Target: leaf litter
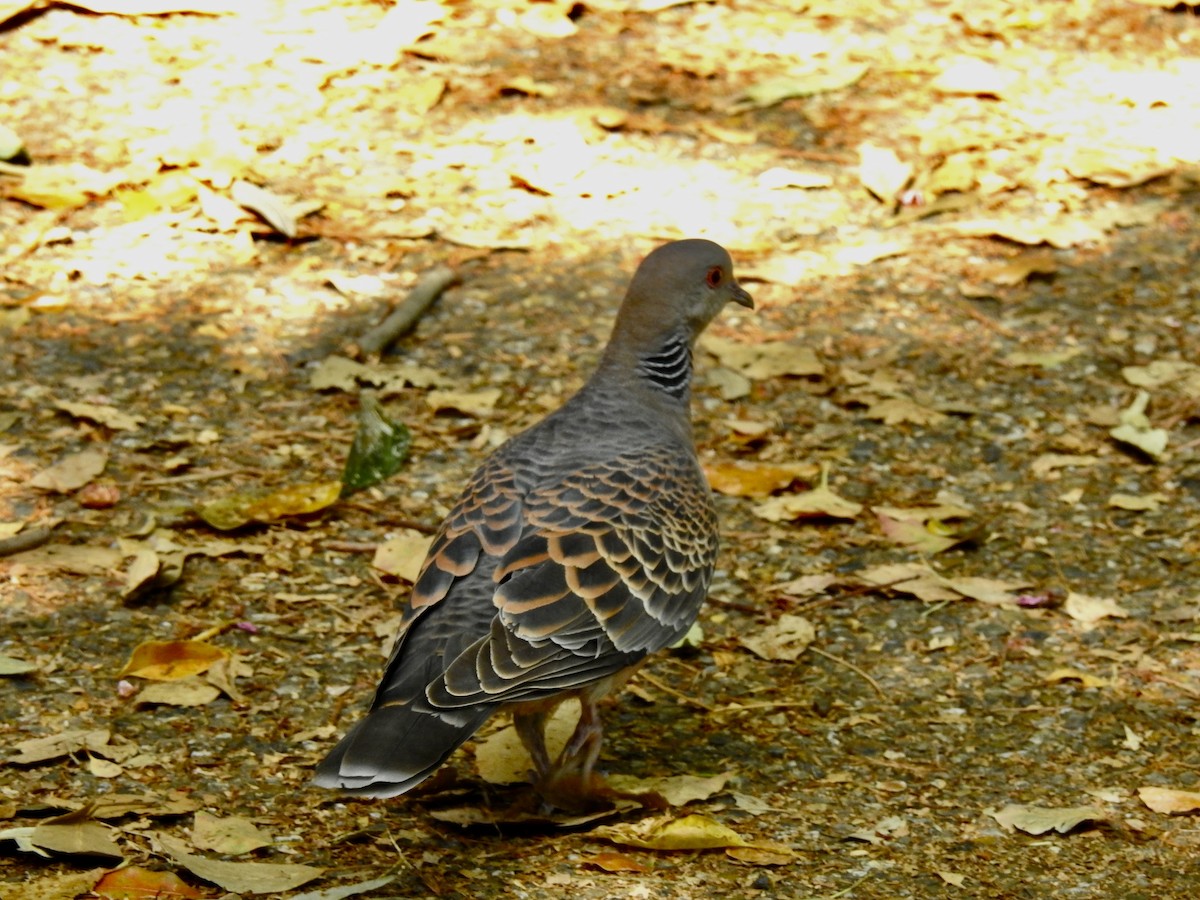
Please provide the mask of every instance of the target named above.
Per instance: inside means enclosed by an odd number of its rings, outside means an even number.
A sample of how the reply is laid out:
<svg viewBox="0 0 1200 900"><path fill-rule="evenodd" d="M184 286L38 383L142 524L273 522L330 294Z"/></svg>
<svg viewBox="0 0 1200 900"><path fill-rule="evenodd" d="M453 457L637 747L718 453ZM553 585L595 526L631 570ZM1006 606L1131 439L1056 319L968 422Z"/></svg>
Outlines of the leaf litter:
<svg viewBox="0 0 1200 900"><path fill-rule="evenodd" d="M1 828L41 828L37 803L182 783L206 814L251 820L280 839L254 857L328 867L312 895L351 896L406 856L392 891L486 895L486 884L566 881L576 893L638 895L645 865L661 887L695 895L743 889L736 853L777 859L755 891L886 896L912 892L912 871L997 894L1083 892L1130 869L1143 848L1116 827L1087 840L1045 830L1058 856L1053 873L1028 865L1029 843L979 824L1015 781L1043 786L1070 812L1078 782L1118 786L1099 803L1144 802L1139 836L1169 860L1183 855L1189 786L1169 776L1190 745L1178 703L1196 697L1193 629L1196 389L1189 307L1196 150L1183 137L1197 114L1183 14L1132 5L881 9L877 4L819 4L781 28L760 3L508 8L502 5L307 8L251 32L291 35L286 47L227 40L247 14L89 17L44 3L4 34L6 59L39 49L37 65L13 66L22 137L36 163L23 176L0 172L6 286L0 328L17 364L0 397L0 518L26 532L50 526L53 542L0 557L6 586L0 613L22 624L0 649L20 664L4 678L24 702L7 716ZM655 241L705 228L760 282L761 311L720 320L711 336L743 347L698 360L697 432L719 496L725 554L699 639L657 661L613 711L601 766L614 778L661 785L733 772L723 791L689 801L689 809L764 847L620 852L552 821L553 845L476 829L462 852L431 817L437 799L377 806L310 794L306 774L373 682L402 565L369 566L379 544L433 526L487 441L514 430L582 378L625 271ZM217 497L336 482L354 429L352 396L371 386L412 433L412 463L319 510L285 497L224 541L185 512ZM171 684L219 691L201 707L142 702L115 675L139 642L194 639L219 625L226 659ZM338 357L388 292L445 263L468 277L382 362ZM188 32L206 77L253 114L164 130L153 122L206 118L201 90L181 117L161 73L193 77L162 34ZM165 789L110 832L123 855L146 863L141 814L178 838L188 833ZM67 117L60 85L96 84L92 63L133 55L117 95L136 105L81 104ZM755 505L804 496L825 463L837 488L807 500L854 514L756 517ZM785 617L803 613L818 635L793 665L747 653L742 639L777 638L768 654L798 651ZM914 857L911 847L952 849L985 833L993 859ZM1158 799L1136 773L1149 746L1179 796ZM936 506L945 487L970 498L970 516L891 516ZM822 654L855 664L882 688L878 694ZM595 109L588 71L615 85ZM485 796L467 791L476 822L489 819ZM431 388L453 392L439 414L426 402ZM22 877L34 856L4 844ZM960 811L935 828L923 809ZM71 895L103 884L86 871ZM578 150L556 167L555 146Z"/></svg>

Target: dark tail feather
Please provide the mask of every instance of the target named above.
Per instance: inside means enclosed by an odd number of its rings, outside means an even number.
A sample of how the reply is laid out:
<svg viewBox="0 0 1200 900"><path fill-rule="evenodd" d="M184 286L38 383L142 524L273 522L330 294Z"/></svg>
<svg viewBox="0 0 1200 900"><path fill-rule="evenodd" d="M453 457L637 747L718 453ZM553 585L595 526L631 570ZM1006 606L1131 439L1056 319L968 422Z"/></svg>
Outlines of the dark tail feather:
<svg viewBox="0 0 1200 900"><path fill-rule="evenodd" d="M313 781L318 786L336 789L358 796L385 798L405 793L426 779L463 743L475 733L493 711L491 706L455 711L460 722L448 722L436 714L415 711L409 706L384 706L373 710L353 727L318 766Z"/></svg>

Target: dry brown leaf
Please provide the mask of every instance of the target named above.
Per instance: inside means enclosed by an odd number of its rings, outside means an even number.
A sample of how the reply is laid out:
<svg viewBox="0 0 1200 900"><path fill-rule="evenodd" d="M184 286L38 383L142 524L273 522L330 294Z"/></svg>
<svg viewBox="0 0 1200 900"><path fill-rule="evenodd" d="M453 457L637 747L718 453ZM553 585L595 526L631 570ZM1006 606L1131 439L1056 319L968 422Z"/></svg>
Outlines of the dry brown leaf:
<svg viewBox="0 0 1200 900"><path fill-rule="evenodd" d="M477 391L438 390L430 391L426 398L427 405L435 412L452 411L475 417L485 417L493 411L502 394L500 388L488 388Z"/></svg>
<svg viewBox="0 0 1200 900"><path fill-rule="evenodd" d="M788 341L768 341L752 344L743 343L713 335L705 335L700 338L700 346L719 360L721 364L754 380L763 380L782 376L817 377L825 375L825 367L809 347Z"/></svg>
<svg viewBox="0 0 1200 900"><path fill-rule="evenodd" d="M695 814L677 818L653 818L634 823L598 827L591 832L591 836L611 841L619 845L666 851L718 849L747 846L748 842L730 828L707 816Z"/></svg>
<svg viewBox="0 0 1200 900"><path fill-rule="evenodd" d="M1058 808L1045 808L1015 804L1011 804L998 811L989 809L988 815L992 816L1000 825L1009 830L1015 829L1034 835L1041 835L1053 830L1062 834L1066 834L1084 822L1101 822L1109 820L1104 810L1092 807Z"/></svg>
<svg viewBox="0 0 1200 900"><path fill-rule="evenodd" d="M1150 494L1140 495L1134 495L1122 493L1115 493L1106 501L1109 507L1130 511L1155 511L1163 504L1170 500L1169 496L1160 492L1155 492Z"/></svg>
<svg viewBox="0 0 1200 900"><path fill-rule="evenodd" d="M119 677L134 676L156 681L173 681L191 677L203 673L216 662L227 657L226 651L201 641L182 640L178 641L146 641L135 648L123 669L118 673Z"/></svg>
<svg viewBox="0 0 1200 900"><path fill-rule="evenodd" d="M1064 681L1079 681L1085 688L1100 688L1111 687L1112 683L1107 679L1070 667L1060 667L1045 675L1043 680L1049 683L1058 683Z"/></svg>
<svg viewBox="0 0 1200 900"><path fill-rule="evenodd" d="M1121 607L1118 603L1110 598L1104 598L1069 592L1062 608L1069 616L1077 621L1087 624L1092 624L1106 617L1113 617L1124 618L1129 616L1129 612Z"/></svg>
<svg viewBox="0 0 1200 900"><path fill-rule="evenodd" d="M291 485L264 495L257 492L236 494L210 502L198 508L196 513L208 524L220 530L232 530L252 522L270 523L290 516L309 515L331 506L340 499L342 484L339 480L314 483Z"/></svg>
<svg viewBox="0 0 1200 900"><path fill-rule="evenodd" d="M819 465L803 463L775 463L744 460L719 460L705 463L704 469L713 490L729 496L748 497L765 497L776 491L787 488L798 478L809 478L819 473Z"/></svg>
<svg viewBox="0 0 1200 900"><path fill-rule="evenodd" d="M860 183L876 198L886 203L894 203L901 192L911 182L914 171L912 165L902 161L893 149L874 145L870 143L864 143L859 146L859 168L858 172Z"/></svg>
<svg viewBox="0 0 1200 900"><path fill-rule="evenodd" d="M706 800L722 792L733 774L729 772L712 776L683 775L640 778L624 775L610 775L607 779L608 785L615 790L632 794L657 794L667 801L672 807L680 807L692 802Z"/></svg>
<svg viewBox="0 0 1200 900"><path fill-rule="evenodd" d="M403 529L377 547L372 562L373 567L410 583L415 583L432 541L432 536L410 529Z"/></svg>
<svg viewBox="0 0 1200 900"><path fill-rule="evenodd" d="M202 810L195 813L191 837L192 843L195 848L203 850L212 850L223 855L242 855L262 847L272 846L272 838L263 832L247 818L236 816L219 817Z"/></svg>
<svg viewBox="0 0 1200 900"><path fill-rule="evenodd" d="M799 658L816 638L815 627L809 620L801 616L790 614L782 614L778 620L754 633L740 638L740 643L761 658L770 661L793 661Z"/></svg>
<svg viewBox="0 0 1200 900"><path fill-rule="evenodd" d="M601 852L588 857L582 860L582 865L595 867L610 873L630 872L639 873L647 873L653 871L652 867L639 862L628 855L615 852Z"/></svg>
<svg viewBox="0 0 1200 900"><path fill-rule="evenodd" d="M75 729L44 737L29 739L15 743L12 748L17 754L6 761L21 765L28 765L58 758L82 750L96 751L108 744L112 733L107 729Z"/></svg>
<svg viewBox="0 0 1200 900"><path fill-rule="evenodd" d="M1190 813L1200 811L1200 792L1180 790L1151 786L1138 787L1138 796L1147 807L1156 812L1166 814Z"/></svg>
<svg viewBox="0 0 1200 900"><path fill-rule="evenodd" d="M221 692L217 687L193 678L169 682L154 682L141 690L136 697L137 704L154 704L172 706L194 707L203 706L217 699Z"/></svg>
<svg viewBox="0 0 1200 900"><path fill-rule="evenodd" d="M102 900L194 900L203 896L202 892L188 884L171 872L149 869L139 866L129 866L105 872L90 890Z"/></svg>
<svg viewBox="0 0 1200 900"><path fill-rule="evenodd" d="M939 424L947 418L945 414L921 405L915 401L906 397L889 397L884 399L870 401L866 415L869 418L879 420L890 426L901 424L906 422L924 426Z"/></svg>
<svg viewBox="0 0 1200 900"><path fill-rule="evenodd" d="M1078 347L1073 347L1060 350L1044 351L1016 351L1008 354L1002 359L1006 364L1015 367L1035 367L1049 369L1057 368L1072 359L1085 353L1085 349Z"/></svg>
<svg viewBox="0 0 1200 900"><path fill-rule="evenodd" d="M1073 468L1093 466L1101 462L1101 458L1093 455L1083 454L1064 454L1048 453L1039 455L1030 466L1030 470L1035 476L1042 477L1060 468Z"/></svg>
<svg viewBox="0 0 1200 900"><path fill-rule="evenodd" d="M1001 67L990 61L974 57L961 57L954 60L933 79L930 85L933 89L944 93L953 94L1001 97L1010 90L1019 78L1019 73Z"/></svg>
<svg viewBox="0 0 1200 900"><path fill-rule="evenodd" d="M66 493L79 489L104 471L108 460L108 453L104 448L95 447L67 455L56 463L36 474L30 481L30 485L36 488L62 493Z"/></svg>
<svg viewBox="0 0 1200 900"><path fill-rule="evenodd" d="M144 417L120 411L115 407L110 405L63 401L56 401L54 406L72 416L89 420L115 430L136 430L146 421Z"/></svg>
<svg viewBox="0 0 1200 900"><path fill-rule="evenodd" d="M825 517L853 519L863 510L862 505L839 496L828 487L829 466L822 463L820 483L818 487L806 492L773 497L753 508L754 514L769 521L790 521L802 518L818 518Z"/></svg>
<svg viewBox="0 0 1200 900"><path fill-rule="evenodd" d="M278 864L258 862L235 862L211 860L190 853L187 844L166 834L158 833L156 838L161 847L174 861L202 879L216 884L224 890L239 893L265 893L286 892L318 877L325 871L321 868L295 864Z"/></svg>

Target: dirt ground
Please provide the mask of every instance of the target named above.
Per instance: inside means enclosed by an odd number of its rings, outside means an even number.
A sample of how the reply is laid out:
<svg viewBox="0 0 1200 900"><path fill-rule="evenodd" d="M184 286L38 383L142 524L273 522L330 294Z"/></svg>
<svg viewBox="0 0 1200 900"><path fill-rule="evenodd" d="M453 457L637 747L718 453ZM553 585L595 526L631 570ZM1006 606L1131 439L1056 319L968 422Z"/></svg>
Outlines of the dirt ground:
<svg viewBox="0 0 1200 900"><path fill-rule="evenodd" d="M196 2L0 3L0 121L23 140L34 165L0 165L0 896L44 900L77 897L338 897L1189 898L1200 883L1200 107L1200 20L1189 7L1133 0L828 2ZM591 370L632 267L658 242L703 235L727 245L759 308L726 312L697 352L696 433L722 516L723 558L694 642L656 658L607 711L603 770L690 790L665 811L633 809L586 821L529 815L525 788L499 784L471 743L421 796L350 802L308 786L312 768L371 698L412 554L486 450L562 402ZM343 501L316 500L342 473L364 386L412 433L411 455L398 474ZM362 336L428 272L442 265L458 279L381 360L355 352ZM208 503L268 494L240 528L215 528ZM130 657L146 641L174 642L176 669L146 670ZM133 881L123 889L105 873L123 864Z"/></svg>

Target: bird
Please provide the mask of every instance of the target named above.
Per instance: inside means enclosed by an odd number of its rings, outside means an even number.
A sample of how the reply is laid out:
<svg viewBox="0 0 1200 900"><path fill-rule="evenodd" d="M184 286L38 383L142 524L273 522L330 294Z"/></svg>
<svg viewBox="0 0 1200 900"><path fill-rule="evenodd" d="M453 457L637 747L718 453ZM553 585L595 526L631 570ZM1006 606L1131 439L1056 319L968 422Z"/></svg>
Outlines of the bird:
<svg viewBox="0 0 1200 900"><path fill-rule="evenodd" d="M382 798L403 794L426 780L497 711L507 711L532 761L532 787L550 809L584 809L604 801L607 786L595 770L603 735L597 702L624 683L649 655L680 640L692 626L707 595L718 552L718 526L711 493L696 453L689 410L695 340L729 302L753 309L753 298L735 279L727 250L708 239L686 239L663 244L648 254L634 272L599 363L582 388L558 409L501 445L479 466L436 533L402 612L398 634L370 708L317 766L314 783L352 795ZM559 755L551 759L543 731L556 705L572 695L580 701L580 721Z"/></svg>

